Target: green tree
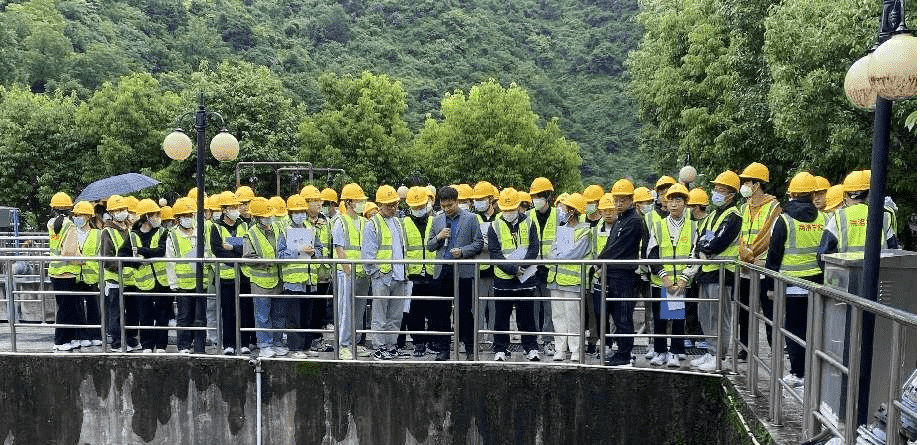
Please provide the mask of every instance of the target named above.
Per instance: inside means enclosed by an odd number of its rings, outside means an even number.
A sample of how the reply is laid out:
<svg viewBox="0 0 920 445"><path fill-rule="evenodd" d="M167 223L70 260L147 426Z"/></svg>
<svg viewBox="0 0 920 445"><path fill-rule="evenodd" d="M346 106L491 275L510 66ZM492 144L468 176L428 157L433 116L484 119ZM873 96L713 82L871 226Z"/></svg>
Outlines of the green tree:
<svg viewBox="0 0 920 445"><path fill-rule="evenodd" d="M532 109L529 94L515 83L505 88L493 79L472 87L467 95L458 90L441 101L442 120L429 118L415 141L413 152L422 157L423 170L434 184L445 184L459 182L474 183L481 180L487 180L499 186L527 187L534 177L543 176L549 178L559 191L581 189L579 168L582 161L578 152L578 145L564 137L554 118L541 128L538 124L539 118Z"/></svg>
<svg viewBox="0 0 920 445"><path fill-rule="evenodd" d="M322 110L304 119L298 126L299 158L323 166L345 169L351 180L359 183L366 191L371 192L381 183L398 184L413 167L403 152L411 139L411 133L403 117L406 107L406 95L400 83L385 75L376 75L366 71L359 77L349 75L339 76L328 74L321 76L319 80L320 89L327 98Z"/></svg>

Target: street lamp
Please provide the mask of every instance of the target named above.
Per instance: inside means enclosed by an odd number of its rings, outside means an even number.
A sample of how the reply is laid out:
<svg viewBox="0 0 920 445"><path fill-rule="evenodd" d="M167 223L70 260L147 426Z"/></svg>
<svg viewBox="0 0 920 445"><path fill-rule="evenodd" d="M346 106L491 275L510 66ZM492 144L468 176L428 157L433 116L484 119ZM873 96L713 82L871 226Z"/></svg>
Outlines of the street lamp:
<svg viewBox="0 0 920 445"><path fill-rule="evenodd" d="M215 159L222 161L227 161L235 159L239 152L239 144L236 138L226 130L223 116L216 112L206 110L204 99L204 94L200 92L198 111L185 113L176 119L177 128L164 139L163 150L173 160L186 160L192 151L192 142L179 125L184 119L194 115L194 126L196 137L196 183L198 191L197 195L196 224L196 257L200 259L204 257L204 244L208 241L204 239L204 198L205 194L204 177L205 138L209 119L219 118L221 130L211 141L210 150ZM196 264L196 294L202 294L204 287L202 282L203 272L203 262L199 260ZM203 343L199 351L196 344L196 352L203 352Z"/></svg>
<svg viewBox="0 0 920 445"><path fill-rule="evenodd" d="M917 46L916 39L905 26L903 0L883 0L878 39L870 53L853 64L845 78L844 87L848 99L860 108L871 109L874 103L875 114L874 118L869 207L860 295L869 300L878 301L879 273L884 197L887 178L892 101L916 96L916 54ZM874 326L874 315L867 312L864 316L860 363L860 376L856 420L857 425L867 423Z"/></svg>

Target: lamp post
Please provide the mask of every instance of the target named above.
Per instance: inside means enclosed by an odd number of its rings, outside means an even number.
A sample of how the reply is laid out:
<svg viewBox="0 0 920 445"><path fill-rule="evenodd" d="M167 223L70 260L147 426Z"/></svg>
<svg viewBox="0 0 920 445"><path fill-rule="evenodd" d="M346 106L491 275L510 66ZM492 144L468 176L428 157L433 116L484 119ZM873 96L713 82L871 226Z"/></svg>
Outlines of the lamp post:
<svg viewBox="0 0 920 445"><path fill-rule="evenodd" d="M870 53L853 64L846 76L844 86L848 99L859 108L875 110L874 120L870 187L868 204L869 208L860 295L869 300L878 301L879 283L879 269L885 189L887 178L892 101L916 96L916 39L905 26L903 0L883 0L878 39ZM874 339L874 316L870 313L864 313L860 365L859 396L857 406L856 424L866 424L868 415L868 398L871 380L872 350Z"/></svg>
<svg viewBox="0 0 920 445"><path fill-rule="evenodd" d="M205 106L204 93L199 93L199 105L197 111L185 113L176 119L176 129L164 138L163 149L170 158L176 160L186 160L191 153L193 148L191 140L179 125L185 119L194 115L194 126L196 138L196 184L197 188L196 223L196 257L200 259L196 264L196 294L202 294L204 289L203 280L203 262L205 241L204 236L204 198L205 194L204 179L204 165L206 132L209 119L219 119L221 131L211 140L210 149L214 158L220 161L235 160L239 152L239 144L236 138L226 130L223 116L216 112L208 111ZM204 344L195 341L195 352L204 352ZM200 324L196 317L196 324Z"/></svg>

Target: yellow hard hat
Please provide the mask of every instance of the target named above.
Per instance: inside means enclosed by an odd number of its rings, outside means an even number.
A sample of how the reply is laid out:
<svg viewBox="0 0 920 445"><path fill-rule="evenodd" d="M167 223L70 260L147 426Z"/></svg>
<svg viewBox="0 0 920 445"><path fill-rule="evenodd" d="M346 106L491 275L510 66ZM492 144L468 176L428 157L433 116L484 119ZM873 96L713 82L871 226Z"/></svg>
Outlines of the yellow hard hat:
<svg viewBox="0 0 920 445"><path fill-rule="evenodd" d="M333 202L338 203L338 196L335 190L328 188L324 188L321 192L321 197L323 201Z"/></svg>
<svg viewBox="0 0 920 445"><path fill-rule="evenodd" d="M302 211L307 210L308 206L306 200L304 196L300 194L296 194L288 197L286 205L288 211ZM318 197L318 190L317 195Z"/></svg>
<svg viewBox="0 0 920 445"><path fill-rule="evenodd" d="M174 219L174 213L172 207L168 206L162 206L160 209L160 216L161 220L165 221Z"/></svg>
<svg viewBox="0 0 920 445"><path fill-rule="evenodd" d="M470 185L463 183L459 184L453 185L451 186L456 189L458 193L458 200L469 200L473 199L474 190Z"/></svg>
<svg viewBox="0 0 920 445"><path fill-rule="evenodd" d="M139 201L136 207L136 211L135 213L139 215L144 214L159 213L160 208L152 199L146 198Z"/></svg>
<svg viewBox="0 0 920 445"><path fill-rule="evenodd" d="M387 185L381 185L377 190L375 194L375 199L376 203L381 204L388 204L397 203L400 199L398 194L394 187Z"/></svg>
<svg viewBox="0 0 920 445"><path fill-rule="evenodd" d="M255 196L253 190L248 186L240 186L234 194L237 200L241 203L245 203L251 201Z"/></svg>
<svg viewBox="0 0 920 445"><path fill-rule="evenodd" d="M658 179L658 180L655 185L655 189L657 190L659 188L666 186L670 186L676 183L676 181L673 177L666 175L665 175Z"/></svg>
<svg viewBox="0 0 920 445"><path fill-rule="evenodd" d="M737 174L730 170L728 170L721 173L711 182L714 184L722 185L730 188L737 192L740 188L740 179Z"/></svg>
<svg viewBox="0 0 920 445"><path fill-rule="evenodd" d="M689 193L688 205L698 205L707 206L709 203L709 199L707 193L701 188L693 188Z"/></svg>
<svg viewBox="0 0 920 445"><path fill-rule="evenodd" d="M586 201L582 194L576 192L568 195L562 202L564 204L577 210L579 214L585 213Z"/></svg>
<svg viewBox="0 0 920 445"><path fill-rule="evenodd" d="M138 214L137 210L137 206L139 202L139 201L136 197L132 196L128 196L124 198L127 205L127 208L129 212L136 214Z"/></svg>
<svg viewBox="0 0 920 445"><path fill-rule="evenodd" d="M77 202L73 208L72 213L76 215L84 215L91 216L95 214L93 206L89 202L85 201L86 200Z"/></svg>
<svg viewBox="0 0 920 445"><path fill-rule="evenodd" d="M197 200L198 192L198 187L194 187L188 190L186 197L187 197L193 200Z"/></svg>
<svg viewBox="0 0 920 445"><path fill-rule="evenodd" d="M191 198L187 197L183 197L178 199L177 199L172 208L174 217L178 217L180 215L196 213L196 203Z"/></svg>
<svg viewBox="0 0 920 445"><path fill-rule="evenodd" d="M818 176L814 176L816 185L814 190L815 192L828 190L830 188L830 184L828 180L822 176Z"/></svg>
<svg viewBox="0 0 920 445"><path fill-rule="evenodd" d="M569 194L564 192L563 193L557 196L553 204L555 206L562 202L563 198L564 200Z"/></svg>
<svg viewBox="0 0 920 445"><path fill-rule="evenodd" d="M857 170L848 174L842 183L844 192L854 192L868 190L870 186L870 175L868 174L868 170Z"/></svg>
<svg viewBox="0 0 920 445"><path fill-rule="evenodd" d="M314 200L322 200L322 196L319 190L315 186L311 185L307 185L301 190L299 194L307 201ZM290 205L287 206L290 208Z"/></svg>
<svg viewBox="0 0 920 445"><path fill-rule="evenodd" d="M810 193L814 191L816 183L814 176L808 172L799 172L791 180L787 189L787 193Z"/></svg>
<svg viewBox="0 0 920 445"><path fill-rule="evenodd" d="M269 217L274 216L274 210L268 199L261 197L255 197L250 200L248 209L251 215L258 217Z"/></svg>
<svg viewBox="0 0 920 445"><path fill-rule="evenodd" d="M599 201L598 206L598 210L602 210L615 209L613 202L613 198L611 194L605 193Z"/></svg>
<svg viewBox="0 0 920 445"><path fill-rule="evenodd" d="M411 207L414 207L422 205L427 204L428 200L427 192L423 187L414 186L408 189L406 199L406 204Z"/></svg>
<svg viewBox="0 0 920 445"><path fill-rule="evenodd" d="M554 188L551 182L547 178L543 177L536 177L533 181L530 187L529 194L535 194L547 191L554 191Z"/></svg>
<svg viewBox="0 0 920 445"><path fill-rule="evenodd" d="M493 190L494 186L490 183L486 181L479 181L473 188L473 192L471 198L475 200L482 199L488 197L496 198Z"/></svg>
<svg viewBox="0 0 920 445"><path fill-rule="evenodd" d="M605 192L604 188L599 185L593 184L586 187L581 195L586 202L599 201L603 196Z"/></svg>
<svg viewBox="0 0 920 445"><path fill-rule="evenodd" d="M365 217L365 218L369 218L369 216L368 216L371 212L375 210L379 210L378 206L373 202L368 202L365 206L364 210L361 215Z"/></svg>
<svg viewBox="0 0 920 445"><path fill-rule="evenodd" d="M233 192L227 191L223 191L218 196L218 200L219 204L223 207L228 206L239 206L241 203Z"/></svg>
<svg viewBox="0 0 920 445"><path fill-rule="evenodd" d="M520 196L514 188L509 187L502 190L499 195L498 202L500 210L504 211L508 211L515 210L519 207L520 203Z"/></svg>
<svg viewBox="0 0 920 445"><path fill-rule="evenodd" d="M70 196L63 192L56 192L52 197L50 201L50 207L57 209L69 209L73 207L73 203Z"/></svg>
<svg viewBox="0 0 920 445"><path fill-rule="evenodd" d="M844 198L844 186L841 184L830 186L825 196L825 208L821 210L829 211L843 202Z"/></svg>
<svg viewBox="0 0 920 445"><path fill-rule="evenodd" d="M633 202L639 202L652 201L653 199L651 194L651 190L646 187L642 186L635 189L633 195Z"/></svg>
<svg viewBox="0 0 920 445"><path fill-rule="evenodd" d="M341 197L342 200L367 200L368 198L364 193L362 189L358 184L354 183L349 183L344 186L342 190Z"/></svg>
<svg viewBox="0 0 920 445"><path fill-rule="evenodd" d="M635 190L633 184L627 179L624 178L619 180L614 183L611 189L611 196L633 196Z"/></svg>
<svg viewBox="0 0 920 445"><path fill-rule="evenodd" d="M204 203L205 209L208 210L217 211L221 210L220 199L220 195L210 195L205 198Z"/></svg>
<svg viewBox="0 0 920 445"><path fill-rule="evenodd" d="M107 200L106 207L106 211L111 212L124 209L127 209L128 205L126 199L119 195L111 195Z"/></svg>
<svg viewBox="0 0 920 445"><path fill-rule="evenodd" d="M764 182L769 182L769 172L768 168L764 165L758 162L754 162L747 166L742 172L739 176L742 179L755 179Z"/></svg>
<svg viewBox="0 0 920 445"><path fill-rule="evenodd" d="M532 203L532 200L530 194L526 192L520 191L518 191L519 196L522 203L526 202L528 203Z"/></svg>
<svg viewBox="0 0 920 445"><path fill-rule="evenodd" d="M674 195L683 195L685 199L689 199L689 192L686 187L682 184L674 184L669 188L665 194L665 199L670 199Z"/></svg>
<svg viewBox="0 0 920 445"><path fill-rule="evenodd" d="M278 196L274 196L269 199L269 203L272 208L274 212L274 216L287 216L287 209L285 201L282 197Z"/></svg>

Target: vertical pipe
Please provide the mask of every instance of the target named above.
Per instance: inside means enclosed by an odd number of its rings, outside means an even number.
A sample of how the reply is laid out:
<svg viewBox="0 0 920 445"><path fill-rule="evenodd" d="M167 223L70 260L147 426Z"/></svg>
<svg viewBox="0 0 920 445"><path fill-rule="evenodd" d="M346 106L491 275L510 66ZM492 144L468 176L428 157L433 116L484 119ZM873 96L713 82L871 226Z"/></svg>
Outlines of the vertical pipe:
<svg viewBox="0 0 920 445"><path fill-rule="evenodd" d="M480 304L479 297L479 283L480 277L479 270L479 262L477 259L474 269L472 306L473 318L473 348L472 355L473 361L479 361L479 331L481 328L480 323L479 310Z"/></svg>
<svg viewBox="0 0 920 445"><path fill-rule="evenodd" d="M893 320L892 325L891 358L891 362L889 366L889 374L887 403L886 442L887 445L894 445L898 443L898 431L900 424L900 409L896 407L894 402L898 399L901 385L899 373L901 364L900 350L901 348L901 333L902 327L899 322Z"/></svg>
<svg viewBox="0 0 920 445"><path fill-rule="evenodd" d="M850 329L849 359L846 364L848 372L846 388L845 428L844 435L844 439L845 443L854 443L856 439L856 434L857 426L861 424L857 420L858 393L861 370L859 361L854 358L858 356L858 348L860 347L862 338L862 330L858 329ZM858 307L850 306L853 314L851 326L858 326L862 325L864 312Z"/></svg>
<svg viewBox="0 0 920 445"><path fill-rule="evenodd" d="M216 315L217 327L217 340L219 348L223 350L224 339L223 336L223 312L220 300L221 296L220 283L220 275L221 269L224 264L219 262L214 262L215 300ZM196 338L198 338L197 333L193 332L193 346ZM207 300L205 300L205 308L207 308Z"/></svg>
<svg viewBox="0 0 920 445"><path fill-rule="evenodd" d="M749 391L759 396L760 392L758 387L759 363L752 358L759 353L759 321L755 315L760 306L759 296L760 290L760 273L752 270L751 271L748 311L749 322L748 327L749 332L748 339L748 379Z"/></svg>
<svg viewBox="0 0 920 445"><path fill-rule="evenodd" d="M239 263L233 263L234 273L234 293L235 303L234 307L235 323L235 337L237 347L235 353L240 355L243 344L242 346L241 333L240 292L240 270Z"/></svg>
<svg viewBox="0 0 920 445"><path fill-rule="evenodd" d="M805 417L803 426L806 437L811 437L817 434L819 425L813 414L818 408L818 398L821 386L821 362L815 353L816 349L820 349L823 342L823 316L824 310L823 297L819 292L809 291L809 297L808 322L806 340L806 361L804 403L803 410Z"/></svg>
<svg viewBox="0 0 920 445"><path fill-rule="evenodd" d="M205 298L205 308L207 307L206 298L200 295L204 293L203 274L203 261L205 249L204 230L204 197L206 193L204 182L205 168L204 170L205 143L207 123L207 112L203 93L199 93L199 106L195 116L196 146L196 186L198 191L196 201L196 256L199 260L195 263L196 277L196 293L198 294L193 301L197 302L199 298ZM196 331L193 335L193 351L198 352L204 352L205 341L198 347L196 339L201 339ZM200 324L193 321L193 325Z"/></svg>
<svg viewBox="0 0 920 445"><path fill-rule="evenodd" d="M731 303L731 312L730 342L731 348L730 348L732 371L734 374L738 374L738 349L740 324L739 326L740 310L738 305L740 296L740 274L742 265L738 262L734 275L733 297Z"/></svg>
<svg viewBox="0 0 920 445"><path fill-rule="evenodd" d="M459 265L456 261L452 264L453 270L453 316L454 324L452 356L454 360L459 360L460 327L459 307L460 303L459 286Z"/></svg>
<svg viewBox="0 0 920 445"><path fill-rule="evenodd" d="M17 352L16 330L15 327L17 320L15 309L15 293L13 275L13 262L7 258L5 266L7 272L6 281L8 316L10 329L11 343L11 348L12 352Z"/></svg>
<svg viewBox="0 0 920 445"><path fill-rule="evenodd" d="M783 397L784 389L780 382L783 376L784 366L784 361L783 346L785 343L785 335L783 331L785 317L786 299L786 292L785 283L778 278L774 278L774 295L773 334L770 379L770 392L773 423L778 426L782 425L783 421L782 413L783 407Z"/></svg>
<svg viewBox="0 0 920 445"><path fill-rule="evenodd" d="M722 353L723 345L726 340L723 335L723 315L728 308L724 308L724 304L727 300L726 290L724 285L725 281L725 264L720 264L719 269L719 299L717 303L717 322L715 325L717 329L716 348L716 354L715 358L717 371L722 371ZM707 338L707 342L713 340ZM712 304L711 302L709 303L702 303L705 304Z"/></svg>
<svg viewBox="0 0 920 445"><path fill-rule="evenodd" d="M107 352L108 345L106 331L106 319L105 296L105 286L103 262L100 258L98 261L98 279L99 297L97 306L100 312L100 326L102 346L103 352Z"/></svg>
<svg viewBox="0 0 920 445"><path fill-rule="evenodd" d="M586 319L585 314L587 313L586 308L585 287L583 283L580 290L578 307L579 309L579 332L578 330L579 338L579 352L579 364L584 364L586 356L586 337L585 333L586 329ZM582 283L586 281L585 269L586 271L585 263L581 263L580 266L579 276Z"/></svg>
<svg viewBox="0 0 920 445"><path fill-rule="evenodd" d="M121 340L121 348L122 352L126 352L127 348L125 322L125 306L124 297L125 287L120 283L124 283L123 274L123 264L121 259L118 259L118 270L119 294L119 321L120 319L119 327L120 331L119 333Z"/></svg>
<svg viewBox="0 0 920 445"><path fill-rule="evenodd" d="M330 289L332 300L334 348L334 360L341 360L340 330L342 321L339 311L339 287L337 270L339 266L335 264L330 264L331 275L330 280L331 282ZM330 254L330 258L332 258L331 253Z"/></svg>
<svg viewBox="0 0 920 445"><path fill-rule="evenodd" d="M356 301L356 279L357 271L355 262L349 263L351 274L345 276L345 279L350 280L350 290L345 297L349 299L345 307L350 308L350 313L343 314L350 319L350 323L346 324L350 327L352 340L350 346L352 353L352 360L358 360L357 350L358 336L357 338Z"/></svg>
<svg viewBox="0 0 920 445"><path fill-rule="evenodd" d="M256 415L257 419L256 426L256 444L261 445L262 441L262 391L261 387L262 379L262 372L261 359L255 359L256 387L256 407L257 411Z"/></svg>
<svg viewBox="0 0 920 445"><path fill-rule="evenodd" d="M607 290L606 269L606 265L602 263L603 264L599 264L600 272L600 314L598 314L599 319L600 345L600 351L601 363L605 365L606 358L607 324L608 317L607 304Z"/></svg>

